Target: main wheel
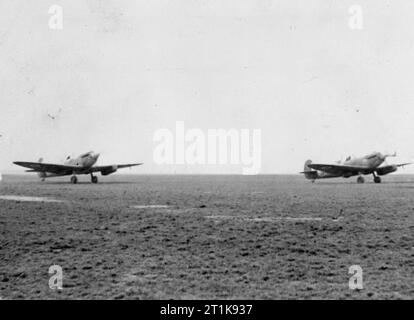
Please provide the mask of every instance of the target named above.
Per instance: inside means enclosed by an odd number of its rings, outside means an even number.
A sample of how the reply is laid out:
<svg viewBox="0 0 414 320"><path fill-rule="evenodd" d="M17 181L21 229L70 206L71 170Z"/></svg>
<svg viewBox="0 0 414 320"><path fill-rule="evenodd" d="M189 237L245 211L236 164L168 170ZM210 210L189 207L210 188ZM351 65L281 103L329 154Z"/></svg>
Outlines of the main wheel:
<svg viewBox="0 0 414 320"><path fill-rule="evenodd" d="M94 183L98 183L98 177L96 176L92 176L91 178L91 182Z"/></svg>
<svg viewBox="0 0 414 320"><path fill-rule="evenodd" d="M357 183L364 183L365 181L365 179L361 176L360 175L357 179Z"/></svg>
<svg viewBox="0 0 414 320"><path fill-rule="evenodd" d="M72 182L70 183L76 184L77 182L77 177L76 176L72 176L70 181Z"/></svg>
<svg viewBox="0 0 414 320"><path fill-rule="evenodd" d="M375 176L374 178L374 182L377 183L381 183L381 178L379 176Z"/></svg>

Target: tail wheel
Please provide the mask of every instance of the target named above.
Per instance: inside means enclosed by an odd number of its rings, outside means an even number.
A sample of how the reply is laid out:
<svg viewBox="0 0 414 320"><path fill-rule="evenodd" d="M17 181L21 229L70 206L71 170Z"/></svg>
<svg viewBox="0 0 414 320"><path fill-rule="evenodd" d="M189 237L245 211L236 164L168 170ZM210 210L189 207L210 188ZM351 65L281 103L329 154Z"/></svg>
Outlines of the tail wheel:
<svg viewBox="0 0 414 320"><path fill-rule="evenodd" d="M381 178L379 176L375 176L374 178L374 182L377 183L381 183Z"/></svg>
<svg viewBox="0 0 414 320"><path fill-rule="evenodd" d="M94 183L98 183L98 177L96 176L92 176L91 178L91 182Z"/></svg>
<svg viewBox="0 0 414 320"><path fill-rule="evenodd" d="M76 176L72 176L70 181L72 182L70 183L76 184L78 180Z"/></svg>
<svg viewBox="0 0 414 320"><path fill-rule="evenodd" d="M357 179L357 183L364 183L365 181L365 179L361 176L360 175Z"/></svg>

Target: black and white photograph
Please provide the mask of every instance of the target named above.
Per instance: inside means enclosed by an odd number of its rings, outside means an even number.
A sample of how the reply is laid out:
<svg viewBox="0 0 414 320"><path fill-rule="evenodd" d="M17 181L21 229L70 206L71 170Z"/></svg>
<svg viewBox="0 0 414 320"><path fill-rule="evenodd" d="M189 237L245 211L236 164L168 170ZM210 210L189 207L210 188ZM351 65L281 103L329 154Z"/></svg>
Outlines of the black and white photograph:
<svg viewBox="0 0 414 320"><path fill-rule="evenodd" d="M158 300L153 316L208 317L227 315L246 317L260 311L253 301L308 300L414 300L414 1L404 0L40 0L0 0L0 300ZM197 307L190 303L204 301Z"/></svg>

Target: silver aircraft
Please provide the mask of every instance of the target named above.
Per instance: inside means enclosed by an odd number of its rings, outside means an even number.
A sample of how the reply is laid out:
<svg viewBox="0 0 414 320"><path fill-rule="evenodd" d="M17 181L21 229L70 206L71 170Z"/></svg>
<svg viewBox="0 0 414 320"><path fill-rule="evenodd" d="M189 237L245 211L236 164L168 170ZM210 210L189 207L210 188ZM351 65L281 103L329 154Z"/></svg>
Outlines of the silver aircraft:
<svg viewBox="0 0 414 320"><path fill-rule="evenodd" d="M397 153L391 154L382 154L379 152L374 152L363 157L347 157L345 161L340 161L335 164L314 164L310 159L305 162L303 173L305 177L313 182L317 179L332 178L340 177L347 178L354 176L358 176L357 183L364 183L365 180L363 175L372 174L374 178L375 183L381 183L381 176L397 171L398 167L402 167L411 163L407 163L388 165L383 165L383 164L387 157L395 157Z"/></svg>
<svg viewBox="0 0 414 320"><path fill-rule="evenodd" d="M99 172L105 176L115 172L119 169L143 164L141 163L115 165L95 166L99 156L99 153L95 153L92 151L85 153L76 158L67 157L63 164L59 164L43 163L43 159L41 157L38 162L22 162L18 161L12 163L30 169L25 172L36 172L43 182L45 178L71 175L70 181L75 184L77 183L77 179L76 175L83 174L90 174L92 183L98 183L98 178L92 173Z"/></svg>

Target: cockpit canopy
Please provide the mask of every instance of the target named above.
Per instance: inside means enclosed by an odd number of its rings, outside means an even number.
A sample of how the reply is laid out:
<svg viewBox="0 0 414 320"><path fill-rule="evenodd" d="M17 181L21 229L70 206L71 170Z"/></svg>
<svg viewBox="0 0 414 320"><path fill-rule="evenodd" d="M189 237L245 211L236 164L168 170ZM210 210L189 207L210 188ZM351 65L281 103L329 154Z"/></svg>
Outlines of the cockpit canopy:
<svg viewBox="0 0 414 320"><path fill-rule="evenodd" d="M80 158L85 158L90 156L93 152L91 151L86 153L85 153L80 156Z"/></svg>

